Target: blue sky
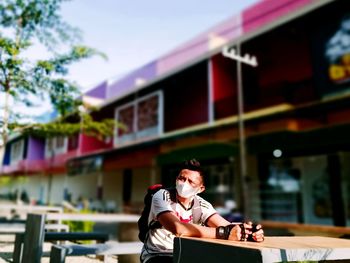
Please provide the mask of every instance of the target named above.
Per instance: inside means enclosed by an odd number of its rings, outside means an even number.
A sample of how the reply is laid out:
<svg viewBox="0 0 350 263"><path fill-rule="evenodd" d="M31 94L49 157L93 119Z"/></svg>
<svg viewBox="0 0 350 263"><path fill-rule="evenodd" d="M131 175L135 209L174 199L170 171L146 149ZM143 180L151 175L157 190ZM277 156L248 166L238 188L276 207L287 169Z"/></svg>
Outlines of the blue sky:
<svg viewBox="0 0 350 263"><path fill-rule="evenodd" d="M178 0L174 1L154 0L143 1L123 0L72 0L63 2L62 7L62 15L64 20L73 26L80 28L83 34L82 44L95 48L105 53L110 58L106 61L98 57L83 61L71 67L68 78L74 81L82 87L82 91L89 90L104 80L121 78L129 72L169 52L180 44L190 40L211 27L238 13L257 2L259 0ZM51 109L49 101L40 101L36 107L30 109L30 114L34 116L41 116ZM35 60L46 56L45 51L42 46L38 45L29 50L27 55ZM28 112L27 108L16 104L16 110L20 112ZM0 106L3 99L3 94L0 94ZM0 117L3 113L0 109Z"/></svg>
<svg viewBox="0 0 350 263"><path fill-rule="evenodd" d="M104 80L114 78L119 78L132 70L141 66L172 50L179 45L189 40L209 28L238 13L243 9L259 1L257 0L186 0L169 1L153 0L144 1L98 0L75 0L66 2L62 6L63 19L70 24L81 29L83 33L83 43L104 52L108 57L107 61L97 57L79 63L71 67L69 78L77 82L84 90L88 90Z"/></svg>
<svg viewBox="0 0 350 263"><path fill-rule="evenodd" d="M173 49L228 18L239 13L244 9L259 1L257 0L182 0L172 1L150 0L146 1L120 0L73 0L62 2L62 14L63 20L80 29L83 35L82 44L95 48L109 56L107 61L98 57L82 61L72 66L69 73L68 78L78 84L84 92L94 87L99 83L105 80L115 80L121 78L129 72L169 52ZM37 100L33 96L32 100L38 105L30 109L30 114L34 116L43 116L52 109L49 100ZM33 45L26 55L33 60L47 58L48 54L41 45ZM28 113L28 107L19 104L15 107L17 112ZM3 100L3 94L0 94L0 105ZM3 113L0 109L0 117Z"/></svg>

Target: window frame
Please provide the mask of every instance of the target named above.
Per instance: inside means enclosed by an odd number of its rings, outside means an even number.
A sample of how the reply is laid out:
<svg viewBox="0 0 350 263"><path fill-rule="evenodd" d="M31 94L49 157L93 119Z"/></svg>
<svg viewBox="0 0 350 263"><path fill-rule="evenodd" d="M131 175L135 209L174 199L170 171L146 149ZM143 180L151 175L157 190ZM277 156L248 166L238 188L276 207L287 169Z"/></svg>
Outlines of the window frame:
<svg viewBox="0 0 350 263"><path fill-rule="evenodd" d="M119 115L122 110L127 108L131 106L133 107L133 122L132 126L133 130L129 135L129 133L121 136L119 134L119 129L117 126L114 131L114 146L133 143L140 141L138 140L150 139L155 137L159 137L163 132L163 92L160 90L156 91L136 99L132 101L115 108L115 119L118 123ZM138 129L138 120L139 122L138 108L140 103L156 95L158 99L158 106L157 111L158 117L158 121L156 126L151 127L141 130Z"/></svg>

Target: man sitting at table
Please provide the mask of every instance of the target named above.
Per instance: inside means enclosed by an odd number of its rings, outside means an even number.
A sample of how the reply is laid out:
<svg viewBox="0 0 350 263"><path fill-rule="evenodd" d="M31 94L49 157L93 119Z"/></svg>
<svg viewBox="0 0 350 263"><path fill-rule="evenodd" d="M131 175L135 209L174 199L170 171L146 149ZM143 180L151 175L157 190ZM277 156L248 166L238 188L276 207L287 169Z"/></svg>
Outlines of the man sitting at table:
<svg viewBox="0 0 350 263"><path fill-rule="evenodd" d="M253 228L252 223L236 224L232 224L219 215L210 203L197 195L205 190L203 174L199 162L194 159L184 162L180 168L180 172L176 180L176 190L168 189L162 189L155 193L153 197L148 221L151 226L155 222L159 222L158 227L152 228L148 231L141 254L141 262L146 263L165 262L172 262L173 258L173 241L175 236L184 237L182 236L193 237L213 238L240 241L246 241L248 237L254 241L260 242L264 240L264 234L260 224ZM200 209L199 218L196 215L195 209ZM200 204L196 208L195 204Z"/></svg>

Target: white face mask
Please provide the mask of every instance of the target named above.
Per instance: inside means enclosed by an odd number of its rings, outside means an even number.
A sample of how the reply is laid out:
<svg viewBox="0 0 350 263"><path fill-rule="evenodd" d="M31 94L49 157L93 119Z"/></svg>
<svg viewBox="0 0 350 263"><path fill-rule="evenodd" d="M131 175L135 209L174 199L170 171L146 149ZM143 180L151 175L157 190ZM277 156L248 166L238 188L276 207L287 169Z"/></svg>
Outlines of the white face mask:
<svg viewBox="0 0 350 263"><path fill-rule="evenodd" d="M181 182L177 180L176 183L176 188L178 195L179 195L184 198L188 198L192 197L198 193L199 192L199 188L193 188L189 183L185 182Z"/></svg>

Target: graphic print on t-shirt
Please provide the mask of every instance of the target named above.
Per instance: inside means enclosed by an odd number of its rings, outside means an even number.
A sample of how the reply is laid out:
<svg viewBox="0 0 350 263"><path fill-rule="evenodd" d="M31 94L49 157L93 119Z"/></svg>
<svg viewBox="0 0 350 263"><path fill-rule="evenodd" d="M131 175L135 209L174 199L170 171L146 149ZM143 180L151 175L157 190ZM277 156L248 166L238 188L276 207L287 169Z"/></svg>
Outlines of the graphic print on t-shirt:
<svg viewBox="0 0 350 263"><path fill-rule="evenodd" d="M179 219L180 221L184 223L188 223L192 222L193 218L193 217L191 214L190 217L188 219L184 218L176 211L176 215Z"/></svg>

